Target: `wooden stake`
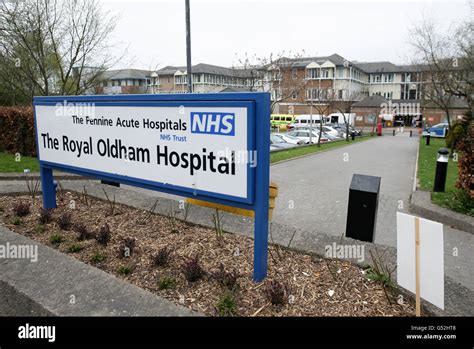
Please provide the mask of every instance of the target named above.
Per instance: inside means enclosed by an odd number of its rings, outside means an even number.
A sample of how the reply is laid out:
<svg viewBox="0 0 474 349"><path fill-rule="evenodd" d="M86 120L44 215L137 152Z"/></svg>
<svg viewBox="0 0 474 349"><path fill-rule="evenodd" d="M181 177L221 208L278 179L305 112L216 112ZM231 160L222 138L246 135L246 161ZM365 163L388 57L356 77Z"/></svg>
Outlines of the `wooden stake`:
<svg viewBox="0 0 474 349"><path fill-rule="evenodd" d="M420 226L419 217L415 217L415 245L416 251L415 249L416 267L416 316L419 317L421 316L420 292Z"/></svg>

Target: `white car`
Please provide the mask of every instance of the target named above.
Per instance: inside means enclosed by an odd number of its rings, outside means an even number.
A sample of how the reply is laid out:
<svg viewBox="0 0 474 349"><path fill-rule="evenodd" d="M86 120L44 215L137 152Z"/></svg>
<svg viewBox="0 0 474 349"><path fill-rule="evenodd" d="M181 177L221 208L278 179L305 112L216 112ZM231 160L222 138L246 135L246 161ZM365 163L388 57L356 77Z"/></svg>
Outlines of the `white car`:
<svg viewBox="0 0 474 349"><path fill-rule="evenodd" d="M319 133L315 131L301 130L294 130L296 131L289 132L288 135L299 139L302 140L307 144L311 143L314 144L318 143L319 135ZM321 143L327 142L328 140L329 139L323 138L321 138Z"/></svg>
<svg viewBox="0 0 474 349"><path fill-rule="evenodd" d="M293 144L299 145L305 143L304 141L296 137L294 137L290 135L287 133L275 133L274 135L281 137L282 139L288 143Z"/></svg>
<svg viewBox="0 0 474 349"><path fill-rule="evenodd" d="M340 138L345 138L345 133L338 130L330 126L322 126L323 132L324 132L333 136Z"/></svg>

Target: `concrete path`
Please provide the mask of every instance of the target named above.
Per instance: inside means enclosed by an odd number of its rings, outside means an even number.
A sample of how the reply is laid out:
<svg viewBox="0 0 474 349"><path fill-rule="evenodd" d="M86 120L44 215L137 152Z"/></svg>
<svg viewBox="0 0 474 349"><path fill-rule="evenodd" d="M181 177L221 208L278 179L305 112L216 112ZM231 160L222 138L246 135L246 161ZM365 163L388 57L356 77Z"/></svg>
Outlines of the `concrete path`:
<svg viewBox="0 0 474 349"><path fill-rule="evenodd" d="M346 147L271 166L271 179L279 185L279 193L274 214L274 221L288 225L338 236L345 234L349 189L353 174L364 174L382 177L381 184L376 231L375 243L396 247L396 210L407 211L413 186L417 151L418 137L410 138L408 133L395 136L385 136L362 142Z"/></svg>

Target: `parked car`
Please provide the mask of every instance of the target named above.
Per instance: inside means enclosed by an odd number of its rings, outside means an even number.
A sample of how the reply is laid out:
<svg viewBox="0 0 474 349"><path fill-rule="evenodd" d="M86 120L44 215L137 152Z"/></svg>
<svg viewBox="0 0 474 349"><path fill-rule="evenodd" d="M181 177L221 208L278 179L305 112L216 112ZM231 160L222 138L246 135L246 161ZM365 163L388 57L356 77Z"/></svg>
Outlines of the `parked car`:
<svg viewBox="0 0 474 349"><path fill-rule="evenodd" d="M449 124L447 123L440 123L430 127L425 127L425 128L422 133L423 137L424 136L430 135L432 137L437 137L442 138L446 137L447 134L449 130Z"/></svg>
<svg viewBox="0 0 474 349"><path fill-rule="evenodd" d="M288 143L293 144L300 145L305 143L304 141L298 138L292 136L287 133L274 133L274 135L280 137L285 141Z"/></svg>
<svg viewBox="0 0 474 349"><path fill-rule="evenodd" d="M325 133L341 138L345 138L345 134L341 129L341 131L334 128L330 126L324 125L322 128Z"/></svg>
<svg viewBox="0 0 474 349"><path fill-rule="evenodd" d="M347 128L345 124L331 124L326 126L330 126L342 132L347 133L350 135L354 132L355 136L359 136L361 135L361 131L356 129L351 125L347 125L349 126Z"/></svg>
<svg viewBox="0 0 474 349"><path fill-rule="evenodd" d="M297 145L293 144L287 142L282 138L274 134L271 134L270 137L270 145L279 149L292 148L296 146Z"/></svg>
<svg viewBox="0 0 474 349"><path fill-rule="evenodd" d="M313 144L318 143L319 136L319 132L316 131L302 130L299 129L288 133L288 135L292 136L304 141L306 144L313 143ZM321 143L328 142L328 139L323 137L321 137Z"/></svg>

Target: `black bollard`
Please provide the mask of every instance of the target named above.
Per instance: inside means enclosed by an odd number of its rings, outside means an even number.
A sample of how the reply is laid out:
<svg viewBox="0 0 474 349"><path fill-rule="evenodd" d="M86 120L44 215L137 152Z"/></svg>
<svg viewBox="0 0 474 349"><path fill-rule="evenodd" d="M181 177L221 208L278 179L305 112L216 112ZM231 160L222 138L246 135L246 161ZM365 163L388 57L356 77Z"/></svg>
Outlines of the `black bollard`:
<svg viewBox="0 0 474 349"><path fill-rule="evenodd" d="M430 135L429 133L426 137L426 145L429 146L430 144Z"/></svg>
<svg viewBox="0 0 474 349"><path fill-rule="evenodd" d="M393 136L395 136L395 129L393 129Z"/></svg>
<svg viewBox="0 0 474 349"><path fill-rule="evenodd" d="M445 186L447 174L448 161L449 155L449 150L446 148L440 148L438 151L435 178L433 192L445 192Z"/></svg>
<svg viewBox="0 0 474 349"><path fill-rule="evenodd" d="M355 140L355 132L352 132L351 135L352 142L353 141Z"/></svg>

